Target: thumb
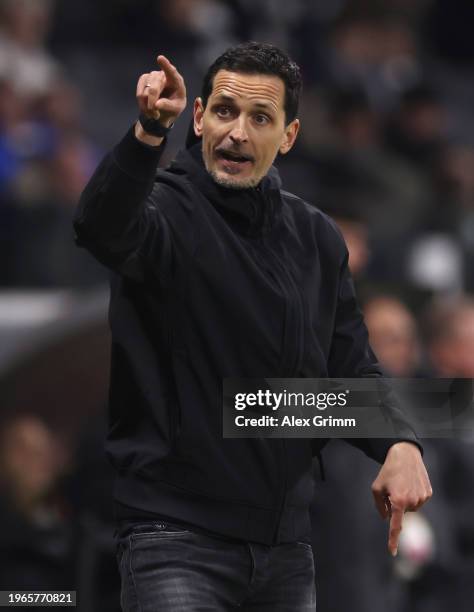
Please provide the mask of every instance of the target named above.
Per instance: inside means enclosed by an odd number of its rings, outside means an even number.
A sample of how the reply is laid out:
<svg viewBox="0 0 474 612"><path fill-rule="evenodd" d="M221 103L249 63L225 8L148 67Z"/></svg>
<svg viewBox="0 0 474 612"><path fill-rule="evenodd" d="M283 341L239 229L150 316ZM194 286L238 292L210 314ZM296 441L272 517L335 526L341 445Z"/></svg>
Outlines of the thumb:
<svg viewBox="0 0 474 612"><path fill-rule="evenodd" d="M390 504L387 496L384 492L376 490L372 490L375 505L382 519L385 520L390 514Z"/></svg>
<svg viewBox="0 0 474 612"><path fill-rule="evenodd" d="M180 112L180 107L177 101L172 100L165 98L160 98L155 104L155 109L161 113L165 113L165 114L178 116Z"/></svg>

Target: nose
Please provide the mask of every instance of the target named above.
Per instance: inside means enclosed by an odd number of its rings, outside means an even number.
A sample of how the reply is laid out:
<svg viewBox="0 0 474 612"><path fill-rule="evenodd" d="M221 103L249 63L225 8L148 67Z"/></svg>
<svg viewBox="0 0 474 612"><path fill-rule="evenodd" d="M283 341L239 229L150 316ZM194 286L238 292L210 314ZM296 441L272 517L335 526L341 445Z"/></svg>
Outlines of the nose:
<svg viewBox="0 0 474 612"><path fill-rule="evenodd" d="M245 142L248 140L247 129L246 131L245 121L243 117L239 117L235 122L230 133L229 132L229 137L234 144L240 144Z"/></svg>

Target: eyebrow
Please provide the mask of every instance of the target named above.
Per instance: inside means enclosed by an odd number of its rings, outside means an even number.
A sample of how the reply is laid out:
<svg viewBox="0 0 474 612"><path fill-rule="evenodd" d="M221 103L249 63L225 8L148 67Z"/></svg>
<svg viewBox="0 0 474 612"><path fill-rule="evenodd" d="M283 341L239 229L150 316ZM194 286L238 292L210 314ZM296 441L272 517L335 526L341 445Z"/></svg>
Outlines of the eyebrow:
<svg viewBox="0 0 474 612"><path fill-rule="evenodd" d="M236 103L236 97L226 94L217 94L216 99L215 97L214 103L221 102ZM264 102L257 102L253 105L267 111L274 110L274 106L272 104Z"/></svg>

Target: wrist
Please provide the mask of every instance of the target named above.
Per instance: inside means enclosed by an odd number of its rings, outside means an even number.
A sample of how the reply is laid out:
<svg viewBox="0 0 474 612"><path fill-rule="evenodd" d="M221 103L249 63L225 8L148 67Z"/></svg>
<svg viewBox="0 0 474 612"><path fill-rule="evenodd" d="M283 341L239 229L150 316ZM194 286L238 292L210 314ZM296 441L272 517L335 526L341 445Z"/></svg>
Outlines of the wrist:
<svg viewBox="0 0 474 612"><path fill-rule="evenodd" d="M156 147L160 146L163 142L164 138L163 136L155 136L146 132L141 124L139 120L137 120L135 126L134 132L136 139L145 144L149 146Z"/></svg>
<svg viewBox="0 0 474 612"><path fill-rule="evenodd" d="M415 453L421 457L421 451L419 446L415 442L405 441L401 441L397 442L390 447L387 453L387 457L389 454L394 455L409 452Z"/></svg>
<svg viewBox="0 0 474 612"><path fill-rule="evenodd" d="M139 116L138 120L141 125L143 129L147 134L152 135L156 137L165 137L172 128L173 126L173 120L168 117L164 116L158 115L158 117L150 116L143 112L141 112Z"/></svg>

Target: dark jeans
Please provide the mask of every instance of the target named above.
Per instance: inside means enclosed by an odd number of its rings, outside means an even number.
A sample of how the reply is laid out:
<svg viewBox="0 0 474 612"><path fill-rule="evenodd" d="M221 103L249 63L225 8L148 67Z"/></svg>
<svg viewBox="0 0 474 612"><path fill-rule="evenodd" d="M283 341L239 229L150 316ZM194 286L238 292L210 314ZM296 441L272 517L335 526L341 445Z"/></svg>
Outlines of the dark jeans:
<svg viewBox="0 0 474 612"><path fill-rule="evenodd" d="M271 546L227 540L166 523L153 522L134 526L128 533L120 532L118 543L118 561L122 584L121 593L121 604L124 612L212 612L233 610L267 612L314 612L316 608L313 553L310 545L300 542Z"/></svg>

